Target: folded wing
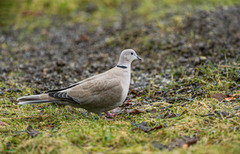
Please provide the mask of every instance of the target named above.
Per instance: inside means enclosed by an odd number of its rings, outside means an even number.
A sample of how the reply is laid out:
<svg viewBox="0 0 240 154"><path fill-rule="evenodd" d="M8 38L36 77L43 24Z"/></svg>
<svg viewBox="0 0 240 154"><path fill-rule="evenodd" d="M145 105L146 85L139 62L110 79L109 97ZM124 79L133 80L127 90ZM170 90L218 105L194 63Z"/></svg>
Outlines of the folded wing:
<svg viewBox="0 0 240 154"><path fill-rule="evenodd" d="M71 104L74 103L74 105L79 105L79 108L83 106L88 109L89 108L93 108L109 106L113 105L121 100L122 89L123 89L120 81L116 78L110 78L102 77L104 78L99 77L101 78L95 78L95 79L84 82L83 82L68 89L64 89L63 91L49 92L49 96L56 98L60 100L70 102Z"/></svg>

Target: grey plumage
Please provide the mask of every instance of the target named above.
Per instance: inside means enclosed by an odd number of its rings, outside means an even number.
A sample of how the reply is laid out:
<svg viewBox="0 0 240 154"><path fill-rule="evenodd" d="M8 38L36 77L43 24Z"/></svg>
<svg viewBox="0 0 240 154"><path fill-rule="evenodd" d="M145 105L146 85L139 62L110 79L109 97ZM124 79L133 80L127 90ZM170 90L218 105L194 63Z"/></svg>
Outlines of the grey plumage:
<svg viewBox="0 0 240 154"><path fill-rule="evenodd" d="M47 100L31 100L33 101L29 100L28 101L20 102L17 104L20 105L33 104L46 103L54 103L54 102Z"/></svg>
<svg viewBox="0 0 240 154"><path fill-rule="evenodd" d="M136 59L142 59L138 57L134 50L130 49L125 49L127 50L123 50L120 56L119 61L117 66L105 72L95 76L86 79L72 85L66 88L55 90L50 90L45 94L26 96L18 98L19 103L17 103L21 105L26 104L51 103L55 103L69 105L74 107L78 107L83 108L89 111L97 114L101 114L102 112L106 112L117 107L121 105L126 98L128 93L130 83L131 73L131 62Z"/></svg>

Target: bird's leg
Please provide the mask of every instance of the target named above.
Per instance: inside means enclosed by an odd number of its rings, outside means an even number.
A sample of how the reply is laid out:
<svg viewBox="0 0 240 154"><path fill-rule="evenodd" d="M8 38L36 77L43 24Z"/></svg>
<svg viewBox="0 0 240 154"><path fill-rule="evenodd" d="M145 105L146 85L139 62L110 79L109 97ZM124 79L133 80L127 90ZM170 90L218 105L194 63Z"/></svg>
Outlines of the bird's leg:
<svg viewBox="0 0 240 154"><path fill-rule="evenodd" d="M104 112L108 115L106 116L111 118L115 116L115 114L111 113L108 111Z"/></svg>

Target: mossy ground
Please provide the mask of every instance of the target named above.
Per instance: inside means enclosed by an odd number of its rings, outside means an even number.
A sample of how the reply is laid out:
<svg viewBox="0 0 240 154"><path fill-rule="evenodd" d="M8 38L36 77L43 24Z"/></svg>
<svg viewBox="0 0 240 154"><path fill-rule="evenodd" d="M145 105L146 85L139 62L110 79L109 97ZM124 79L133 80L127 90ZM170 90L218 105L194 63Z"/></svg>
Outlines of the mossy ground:
<svg viewBox="0 0 240 154"><path fill-rule="evenodd" d="M226 67L218 74L213 70L203 78L193 77L190 79L186 76L182 78L186 84L197 81L201 82L201 88L205 90L205 94L198 97L194 100L190 102L181 102L170 104L164 101L152 102L151 105L143 105L134 108L143 109L156 110L156 112L145 112L138 114L129 114L127 113L118 115L111 120L92 114L87 114L83 109L76 109L68 106L64 107L53 105L35 105L19 106L15 104L15 99L21 95L32 93L33 89L26 87L22 87L25 85L15 85L14 82L6 83L1 82L1 87L12 88L14 87L22 89L22 92L7 92L0 96L1 100L1 121L5 123L0 127L1 133L1 145L0 147L2 152L45 153L74 153L81 152L86 153L90 152L119 153L132 153L153 152L157 153L159 149L152 147L153 143L169 144L173 140L182 136L195 136L199 141L195 144L187 148L180 147L172 150L171 152L184 153L239 153L240 139L239 127L240 123L238 110L234 110L234 107L240 106L239 100L227 102L220 102L210 97L211 93L225 93L230 89L221 87L224 82L232 83L237 69L227 76L220 73L226 72ZM130 123L134 121L137 123L146 122L151 126L165 125L162 129L154 130L150 133L146 133L137 128L136 131ZM30 124L34 129L39 131L38 135L33 137L29 136L26 130ZM158 116L166 113L179 114L180 116L169 118L158 118ZM172 81L166 88L178 85L180 83ZM143 95L138 98L131 100L141 104L141 97L146 97ZM185 95L174 95L174 97L182 96L186 98L190 94L186 93ZM215 111L225 112L229 115L219 114ZM202 116L211 113L216 116ZM169 150L164 150L163 153L169 153ZM215 84L215 77L219 79ZM237 89L234 93L240 93ZM156 92L161 89L155 89Z"/></svg>
<svg viewBox="0 0 240 154"><path fill-rule="evenodd" d="M234 62L228 62L223 66L217 63L206 63L196 68L195 74L187 75L184 71L184 66L171 67L167 70L158 73L159 76L153 76L151 80L147 81L149 86L137 95L130 93L129 101L138 105L128 107L132 109L145 109L140 114L124 112L111 119L107 119L85 111L67 106L49 105L50 104L18 106L16 100L20 96L34 94L39 87L22 81L23 74L19 69L8 72L7 80L0 80L0 152L5 153L100 153L184 153L240 153L240 117L239 110L240 102L238 97L231 101L217 100L211 96L218 93L227 95L240 94L239 85L239 70L239 60ZM68 24L74 24L78 22L91 23L93 29L102 24L106 26L116 20L127 18L126 12L130 12L132 16L141 16L144 21L154 22L161 31L171 31L181 25L183 13L191 14L198 9L210 10L218 6L228 6L239 4L239 0L208 0L204 1L196 0L192 1L182 0L151 1L145 0L139 3L136 10L130 6L137 1L126 2L105 0L101 2L94 0L88 1L64 0L59 3L45 1L27 1L21 4L19 8L14 5L10 5L11 9L17 12L12 21L5 20L4 25L12 24L13 29L27 28L19 33L18 40L24 42L23 38L28 37L30 33L39 27L50 27L53 22L64 21ZM129 30L118 36L112 34L107 37L106 46L118 47L124 43L142 45L144 49L154 49L151 45L151 34L144 37L145 33L140 31L140 39L135 41L133 36L126 41L123 39L136 34ZM188 146L182 146L171 149L159 149L154 143L167 145L184 136L195 137L198 143ZM131 124L132 122L139 123L146 122L151 128L162 124L163 128L154 130L149 133L142 131ZM31 136L27 130L29 124L37 131L36 135ZM166 54L165 63L177 60L174 56ZM168 72L171 76L167 82L163 82L165 78L164 72ZM159 53L149 56L144 51L142 56L158 58ZM39 38L32 38L37 45L38 40L45 41L39 34ZM2 43L0 49L6 49L10 44ZM169 27L166 27L164 18L171 23ZM134 81L138 74L133 73ZM13 48L10 54L17 52ZM27 50L25 45L22 50ZM164 52L159 54L164 57ZM3 63L5 68L8 63ZM8 55L0 55L1 58ZM159 81L166 83L161 85ZM131 9L135 11L125 11ZM56 25L61 26L61 22ZM133 84L131 89L135 88ZM168 116L171 114L176 116Z"/></svg>

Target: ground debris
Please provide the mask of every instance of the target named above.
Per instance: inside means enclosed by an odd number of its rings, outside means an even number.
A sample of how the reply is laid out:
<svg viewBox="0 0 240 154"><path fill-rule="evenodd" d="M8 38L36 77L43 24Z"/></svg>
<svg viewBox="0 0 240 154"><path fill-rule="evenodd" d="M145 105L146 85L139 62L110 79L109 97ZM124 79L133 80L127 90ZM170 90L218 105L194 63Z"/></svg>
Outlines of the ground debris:
<svg viewBox="0 0 240 154"><path fill-rule="evenodd" d="M129 109L125 110L126 113L131 114L138 114L143 113L147 110L143 109Z"/></svg>
<svg viewBox="0 0 240 154"><path fill-rule="evenodd" d="M166 145L160 144L162 143L154 142L153 141L152 146L160 150L168 149L170 151L176 148L183 148L183 149L187 148L192 145L197 143L197 141L198 141L196 137L182 136L182 137L174 139L170 144Z"/></svg>
<svg viewBox="0 0 240 154"><path fill-rule="evenodd" d="M229 95L229 97L227 97L223 100L230 102L230 101L234 101L240 99L240 94L236 94L232 95Z"/></svg>
<svg viewBox="0 0 240 154"><path fill-rule="evenodd" d="M29 136L33 137L38 135L39 133L39 131L38 130L34 130L30 124L29 126L28 126L26 131Z"/></svg>
<svg viewBox="0 0 240 154"><path fill-rule="evenodd" d="M229 113L225 111L215 111L214 113L219 116L225 117L229 115Z"/></svg>
<svg viewBox="0 0 240 154"><path fill-rule="evenodd" d="M113 113L117 115L122 114L133 114L131 115L140 114L148 111L145 109L129 109L126 107L119 107L114 109L113 108L112 113Z"/></svg>
<svg viewBox="0 0 240 154"><path fill-rule="evenodd" d="M124 103L120 106L124 107L128 106L132 107L137 105L137 103L135 102L130 101L132 100L125 100L127 101L123 102Z"/></svg>
<svg viewBox="0 0 240 154"><path fill-rule="evenodd" d="M10 150L12 146L13 145L9 142L6 143L7 149L8 150Z"/></svg>
<svg viewBox="0 0 240 154"><path fill-rule="evenodd" d="M45 111L43 110L45 109L42 109L39 114L41 117L43 115Z"/></svg>
<svg viewBox="0 0 240 154"><path fill-rule="evenodd" d="M195 114L195 115L203 117L213 117L222 119L225 118L231 118L236 116L235 113L231 113L224 111L215 111L213 112L214 113L210 112L207 114Z"/></svg>
<svg viewBox="0 0 240 154"><path fill-rule="evenodd" d="M164 118L168 118L179 117L181 115L179 114L175 113L177 114L168 112L164 115Z"/></svg>
<svg viewBox="0 0 240 154"><path fill-rule="evenodd" d="M0 148L10 142L8 149L23 149L18 153L23 153L27 150L36 153L43 151L47 153L62 151L73 148L77 151L86 151L86 153L109 151L126 152L126 146L128 151L142 150L151 153L152 148L144 148L146 143L150 143L154 147L161 150L171 150L175 148L186 148L197 143L197 138L190 136L175 136L179 134L189 134L196 133L197 137L203 140L194 149L201 151L201 147L207 146L207 150L213 151L224 145L223 152L227 152L237 148L236 142L239 137L239 122L240 114L239 97L230 94L239 93L240 85L239 65L240 47L239 30L240 20L240 6L235 6L190 12L186 15L168 12L165 21L180 22L173 27L161 22L145 22L144 14L139 16L136 11L130 12L140 6L140 2L134 0L135 6L127 5L117 9L124 11L113 19L114 23L106 19L99 24L84 21L93 15L97 17L102 16L97 11L108 6L123 5L112 2L101 5L89 3L87 7L81 6L81 10L75 10L70 16L74 15L74 22L70 21L66 22L65 18L59 18L57 13L52 20L44 15L43 19L47 18L47 22L37 22L33 24L23 24L28 26L21 28L9 26L9 30L0 30L0 81L3 85L0 89L0 101L2 105L1 120L9 124L5 127L0 125L3 142ZM114 117L112 121L96 118L94 114L87 114L85 110L74 109L70 107L64 108L52 104L17 106L10 102L8 98L14 98L28 94L39 94L51 89L63 88L71 84L106 71L116 66L119 54L125 48L132 48L144 59L144 63L136 61L132 64L131 81L128 96L123 105L112 112L120 116ZM21 132L13 132L16 123L23 128L29 128ZM212 92L223 94L211 99ZM47 3L41 9L47 9L51 3ZM23 93L15 93L18 86ZM73 7L66 2L67 9ZM220 143L208 146L208 143ZM179 2L182 6L186 0ZM78 14L84 16L79 20ZM48 137L55 132L53 138ZM135 121L130 124L129 119ZM9 131L5 135L2 131ZM151 20L151 16L145 16ZM184 115L186 109L188 113ZM195 112L199 116L194 116ZM136 145L141 147L136 149Z"/></svg>
<svg viewBox="0 0 240 154"><path fill-rule="evenodd" d="M6 126L7 124L7 123L0 121L0 128L2 126Z"/></svg>
<svg viewBox="0 0 240 154"><path fill-rule="evenodd" d="M135 126L139 129L147 133L151 133L151 131L158 129L159 129L163 128L163 125L159 125L154 127L149 127L147 123L145 122L144 122L137 124L134 122L130 123L133 125L131 126ZM137 128L133 128L133 130L135 129Z"/></svg>
<svg viewBox="0 0 240 154"><path fill-rule="evenodd" d="M240 110L240 106L236 106L232 109L236 110Z"/></svg>
<svg viewBox="0 0 240 154"><path fill-rule="evenodd" d="M213 94L212 93L211 98L214 98L218 100L219 101L223 101L227 96L221 93L216 93L218 94Z"/></svg>

